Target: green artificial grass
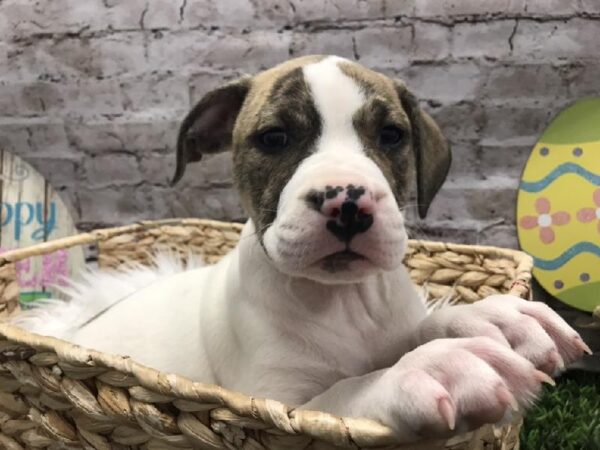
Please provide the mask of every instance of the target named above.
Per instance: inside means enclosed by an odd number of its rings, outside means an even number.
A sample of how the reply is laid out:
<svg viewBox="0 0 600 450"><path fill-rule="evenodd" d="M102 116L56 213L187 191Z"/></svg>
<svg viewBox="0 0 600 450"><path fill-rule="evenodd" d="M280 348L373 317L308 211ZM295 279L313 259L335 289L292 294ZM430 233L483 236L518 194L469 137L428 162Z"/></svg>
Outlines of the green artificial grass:
<svg viewBox="0 0 600 450"><path fill-rule="evenodd" d="M521 434L521 450L600 450L600 374L580 372L571 372L558 379L556 387L545 386L543 394L537 403L527 414Z"/></svg>

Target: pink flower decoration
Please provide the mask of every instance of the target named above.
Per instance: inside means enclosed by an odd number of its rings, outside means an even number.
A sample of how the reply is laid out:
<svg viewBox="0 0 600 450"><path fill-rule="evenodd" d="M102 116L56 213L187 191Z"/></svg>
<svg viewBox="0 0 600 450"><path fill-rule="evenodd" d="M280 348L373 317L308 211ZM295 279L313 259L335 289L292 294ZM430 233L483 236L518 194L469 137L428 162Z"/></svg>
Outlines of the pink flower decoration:
<svg viewBox="0 0 600 450"><path fill-rule="evenodd" d="M549 244L555 240L555 234L553 228L554 225L561 226L570 222L570 216L568 212L564 211L559 211L554 213L550 213L551 209L551 203L547 198L541 197L536 200L535 205L536 212L540 215L536 216L523 216L520 220L520 225L525 229L531 229L539 227L539 232L540 240L545 244Z"/></svg>
<svg viewBox="0 0 600 450"><path fill-rule="evenodd" d="M596 189L593 194L593 201L597 208L584 208L578 211L577 217L580 222L585 223L597 221L597 229L600 234L600 189Z"/></svg>

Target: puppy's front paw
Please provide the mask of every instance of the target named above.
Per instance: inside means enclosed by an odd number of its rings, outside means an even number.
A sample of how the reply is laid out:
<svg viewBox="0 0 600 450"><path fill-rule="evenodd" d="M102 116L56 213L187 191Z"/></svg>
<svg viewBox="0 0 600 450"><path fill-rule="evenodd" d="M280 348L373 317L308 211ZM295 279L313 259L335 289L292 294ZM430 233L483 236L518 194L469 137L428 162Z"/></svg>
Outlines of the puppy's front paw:
<svg viewBox="0 0 600 450"><path fill-rule="evenodd" d="M529 406L540 392L540 382L553 382L549 376L535 368L533 364L510 349L487 337L455 339L437 339L421 346L406 355L383 375L376 385L378 401L376 407L370 414L395 430L398 434L415 438L445 438L455 433L474 429L484 424L498 422L513 410Z"/></svg>
<svg viewBox="0 0 600 450"><path fill-rule="evenodd" d="M474 304L449 307L435 312L423 321L418 331L421 342L426 342L435 339L450 337L462 337L487 336L511 348L530 361L539 369L549 374L554 374L563 370L565 366L580 358L584 352L592 353L577 332L570 327L563 319L544 303L527 301L511 295L494 295Z"/></svg>

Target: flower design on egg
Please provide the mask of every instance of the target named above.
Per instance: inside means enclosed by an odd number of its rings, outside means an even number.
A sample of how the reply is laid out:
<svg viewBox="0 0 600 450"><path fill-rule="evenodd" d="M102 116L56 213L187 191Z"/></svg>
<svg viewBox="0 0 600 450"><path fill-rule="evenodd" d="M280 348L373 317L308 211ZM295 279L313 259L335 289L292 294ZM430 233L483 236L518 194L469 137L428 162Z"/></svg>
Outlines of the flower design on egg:
<svg viewBox="0 0 600 450"><path fill-rule="evenodd" d="M551 203L546 197L539 197L535 203L535 209L538 214L537 216L525 215L520 220L520 225L525 229L533 229L539 227L539 236L541 241L545 244L551 244L555 239L555 233L553 229L554 226L560 226L568 224L570 221L570 216L568 212L564 211L558 211L551 214Z"/></svg>
<svg viewBox="0 0 600 450"><path fill-rule="evenodd" d="M596 189L593 194L593 201L596 207L592 207L584 208L578 211L577 216L578 220L583 223L589 223L587 222L597 221L597 229L600 234L600 189Z"/></svg>

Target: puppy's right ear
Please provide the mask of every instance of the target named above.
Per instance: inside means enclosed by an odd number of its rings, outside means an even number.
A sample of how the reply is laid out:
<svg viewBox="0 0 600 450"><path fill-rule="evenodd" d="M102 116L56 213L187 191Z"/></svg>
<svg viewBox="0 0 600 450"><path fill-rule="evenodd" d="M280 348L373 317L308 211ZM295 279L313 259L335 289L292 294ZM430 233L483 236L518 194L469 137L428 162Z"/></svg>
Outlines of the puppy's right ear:
<svg viewBox="0 0 600 450"><path fill-rule="evenodd" d="M203 154L220 152L228 149L232 141L232 133L238 115L251 85L251 77L244 77L207 93L188 114L183 121L179 131L177 143L177 159L175 173L171 184L177 183L183 175L187 164L201 160Z"/></svg>

